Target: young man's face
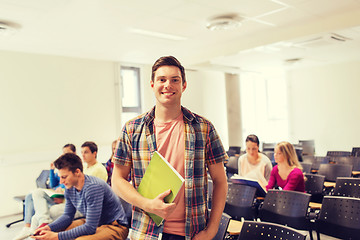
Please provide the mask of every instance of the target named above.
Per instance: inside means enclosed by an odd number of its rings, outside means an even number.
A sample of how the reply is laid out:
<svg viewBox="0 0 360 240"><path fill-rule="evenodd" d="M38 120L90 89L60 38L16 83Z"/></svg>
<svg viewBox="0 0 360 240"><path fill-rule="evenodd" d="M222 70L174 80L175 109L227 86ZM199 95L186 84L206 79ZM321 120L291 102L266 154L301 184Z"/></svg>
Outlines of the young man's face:
<svg viewBox="0 0 360 240"><path fill-rule="evenodd" d="M82 172L78 169L74 172L76 173L74 173L70 171L66 168L59 170L58 174L60 178L60 183L65 185L66 188L69 189L72 187L77 186L79 178L79 174Z"/></svg>
<svg viewBox="0 0 360 240"><path fill-rule="evenodd" d="M151 86L155 95L158 104L165 105L163 106L181 105L181 99L182 93L186 88L186 82L183 83L181 75L181 72L179 68L175 66L161 66L156 70L153 81L151 81Z"/></svg>
<svg viewBox="0 0 360 240"><path fill-rule="evenodd" d="M92 153L88 146L84 147L82 147L81 151L82 157L84 162L88 163L92 163L92 162L96 161L96 156L97 152Z"/></svg>

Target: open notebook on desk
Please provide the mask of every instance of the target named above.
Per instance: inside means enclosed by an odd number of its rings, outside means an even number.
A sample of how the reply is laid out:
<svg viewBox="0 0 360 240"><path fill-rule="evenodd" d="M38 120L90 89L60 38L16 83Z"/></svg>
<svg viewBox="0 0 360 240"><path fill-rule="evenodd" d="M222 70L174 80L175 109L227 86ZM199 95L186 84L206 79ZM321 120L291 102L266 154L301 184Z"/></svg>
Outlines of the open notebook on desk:
<svg viewBox="0 0 360 240"><path fill-rule="evenodd" d="M257 190L256 195L259 197L265 197L266 195L266 189L265 189L261 186L257 180L249 178L243 177L236 175L235 175L230 178L231 182L237 184L241 184L251 186L256 188Z"/></svg>

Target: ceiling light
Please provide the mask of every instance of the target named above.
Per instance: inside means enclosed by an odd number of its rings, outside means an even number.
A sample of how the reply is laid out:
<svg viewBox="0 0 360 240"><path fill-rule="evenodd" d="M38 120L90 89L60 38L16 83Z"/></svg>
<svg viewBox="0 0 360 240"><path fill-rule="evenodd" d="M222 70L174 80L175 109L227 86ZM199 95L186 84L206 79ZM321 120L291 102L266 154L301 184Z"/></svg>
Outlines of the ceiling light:
<svg viewBox="0 0 360 240"><path fill-rule="evenodd" d="M130 32L147 36L159 38L170 40L180 41L183 40L187 40L187 38L180 36L169 34L157 32L144 30L142 29L131 28L130 31Z"/></svg>
<svg viewBox="0 0 360 240"><path fill-rule="evenodd" d="M6 23L0 22L0 36L8 36L12 35L16 33L17 29L13 27Z"/></svg>
<svg viewBox="0 0 360 240"><path fill-rule="evenodd" d="M235 29L241 26L241 21L244 19L238 16L239 15L229 14L231 15L227 15L217 16L209 19L207 23L206 27L211 30L230 30Z"/></svg>

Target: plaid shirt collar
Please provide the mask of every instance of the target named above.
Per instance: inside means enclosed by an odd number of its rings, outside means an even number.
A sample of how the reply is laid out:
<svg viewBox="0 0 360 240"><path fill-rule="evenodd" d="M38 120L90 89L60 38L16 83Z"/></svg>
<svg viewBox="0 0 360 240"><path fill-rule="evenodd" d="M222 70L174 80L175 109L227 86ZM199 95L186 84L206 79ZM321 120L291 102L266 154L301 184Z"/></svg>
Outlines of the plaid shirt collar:
<svg viewBox="0 0 360 240"><path fill-rule="evenodd" d="M190 122L195 121L198 123L199 122L195 115L190 111L186 108L182 106L181 105L181 110L183 114L184 118L184 121ZM144 115L144 120L147 126L150 126L153 122L155 118L155 110L156 106L154 106L151 111L147 112L145 116Z"/></svg>

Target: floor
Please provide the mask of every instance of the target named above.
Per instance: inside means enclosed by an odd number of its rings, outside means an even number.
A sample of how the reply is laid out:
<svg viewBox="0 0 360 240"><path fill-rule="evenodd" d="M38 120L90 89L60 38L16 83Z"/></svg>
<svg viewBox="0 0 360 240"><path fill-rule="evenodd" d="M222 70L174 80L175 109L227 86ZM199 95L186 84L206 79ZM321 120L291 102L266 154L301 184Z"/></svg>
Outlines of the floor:
<svg viewBox="0 0 360 240"><path fill-rule="evenodd" d="M23 221L12 225L8 228L6 228L6 224L7 224L16 220L18 220L22 218L22 214L16 214L18 215L13 215L5 217L1 217L0 220L0 239L3 240L12 240L23 227L24 225ZM32 238L27 238L30 239Z"/></svg>
<svg viewBox="0 0 360 240"><path fill-rule="evenodd" d="M8 228L6 228L6 224L16 220L21 219L21 214L17 214L19 215L13 215L5 217L0 217L0 239L3 240L9 240L13 239L22 228L24 226L23 222L20 222L13 225ZM333 238L325 235L321 235L321 240L335 240L338 238ZM314 231L313 234L314 240L316 240L316 234ZM308 235L307 237L306 240L310 239ZM303 232L306 234L308 234L308 232ZM30 239L32 238L27 238Z"/></svg>

